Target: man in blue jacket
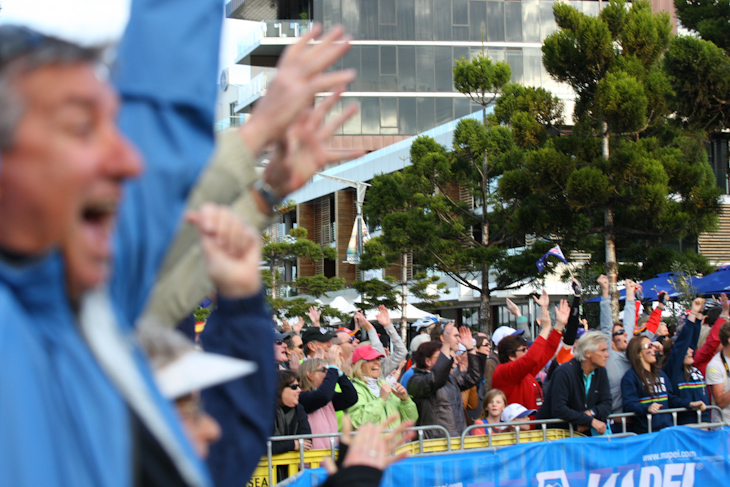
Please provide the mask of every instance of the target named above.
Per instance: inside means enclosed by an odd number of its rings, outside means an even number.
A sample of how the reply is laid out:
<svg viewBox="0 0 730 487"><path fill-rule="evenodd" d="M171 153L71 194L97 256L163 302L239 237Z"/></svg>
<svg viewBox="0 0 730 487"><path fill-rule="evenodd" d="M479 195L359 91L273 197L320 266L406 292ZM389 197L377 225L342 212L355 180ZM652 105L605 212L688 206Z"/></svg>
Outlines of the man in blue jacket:
<svg viewBox="0 0 730 487"><path fill-rule="evenodd" d="M609 431L606 424L608 416L611 414L612 400L609 383L605 366L609 354L608 349L609 337L602 332L592 331L586 333L576 342L573 359L557 368L545 392L545 401L538 411L537 419L559 418L573 424L579 432L601 435Z"/></svg>

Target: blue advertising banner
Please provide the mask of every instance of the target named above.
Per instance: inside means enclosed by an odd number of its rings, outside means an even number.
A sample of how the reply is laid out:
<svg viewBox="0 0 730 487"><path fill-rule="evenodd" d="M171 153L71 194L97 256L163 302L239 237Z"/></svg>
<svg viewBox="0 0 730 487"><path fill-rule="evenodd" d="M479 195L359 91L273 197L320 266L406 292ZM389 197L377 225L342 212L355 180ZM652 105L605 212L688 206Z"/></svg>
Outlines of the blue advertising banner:
<svg viewBox="0 0 730 487"><path fill-rule="evenodd" d="M380 487L550 487L694 487L730 485L730 428L714 431L703 431L686 427L673 427L656 433L609 440L598 438L575 438L546 443L535 443L506 447L493 452L469 452L409 458L387 468ZM325 479L323 468L306 472L291 485L299 487L314 487Z"/></svg>

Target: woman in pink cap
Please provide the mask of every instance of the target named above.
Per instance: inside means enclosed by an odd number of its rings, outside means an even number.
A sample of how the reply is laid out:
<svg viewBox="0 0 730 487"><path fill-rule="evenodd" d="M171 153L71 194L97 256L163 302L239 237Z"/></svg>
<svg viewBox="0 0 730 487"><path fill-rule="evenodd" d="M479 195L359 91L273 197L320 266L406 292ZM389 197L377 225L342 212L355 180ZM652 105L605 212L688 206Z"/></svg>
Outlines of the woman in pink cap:
<svg viewBox="0 0 730 487"><path fill-rule="evenodd" d="M358 401L351 407L347 411L355 428L365 423L380 423L390 416L397 413L400 417L400 421L409 420L416 420L418 416L416 405L409 396L405 388L398 382L392 388L385 380L381 379L381 368L380 359L385 356L368 345L363 345L354 350L352 358L352 368L350 377L358 395ZM396 427L397 423L391 426Z"/></svg>

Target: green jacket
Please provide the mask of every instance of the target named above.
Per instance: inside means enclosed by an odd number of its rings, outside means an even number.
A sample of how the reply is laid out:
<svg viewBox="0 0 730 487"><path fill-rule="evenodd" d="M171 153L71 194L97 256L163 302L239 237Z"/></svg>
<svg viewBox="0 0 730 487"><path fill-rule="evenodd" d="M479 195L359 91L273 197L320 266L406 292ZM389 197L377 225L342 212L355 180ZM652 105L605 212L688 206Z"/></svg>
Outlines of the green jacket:
<svg viewBox="0 0 730 487"><path fill-rule="evenodd" d="M391 426L391 428L395 427L401 422L405 420L417 420L418 414L416 405L409 396L407 400L403 401L391 392L386 401L384 401L374 395L364 382L356 378L351 378L352 382L358 393L358 402L347 410L354 428L356 428L365 423L380 423L393 414L398 413L400 417L399 422Z"/></svg>

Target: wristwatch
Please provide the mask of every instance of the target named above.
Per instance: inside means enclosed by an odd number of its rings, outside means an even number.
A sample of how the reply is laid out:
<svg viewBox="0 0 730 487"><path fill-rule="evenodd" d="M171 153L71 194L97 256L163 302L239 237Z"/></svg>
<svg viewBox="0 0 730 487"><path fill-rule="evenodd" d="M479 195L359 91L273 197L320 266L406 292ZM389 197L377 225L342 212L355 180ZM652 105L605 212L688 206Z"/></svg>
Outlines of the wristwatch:
<svg viewBox="0 0 730 487"><path fill-rule="evenodd" d="M265 202L273 208L275 207L284 201L284 198L278 197L274 192L270 185L263 179L259 179L253 184L252 188L257 191L261 195Z"/></svg>

